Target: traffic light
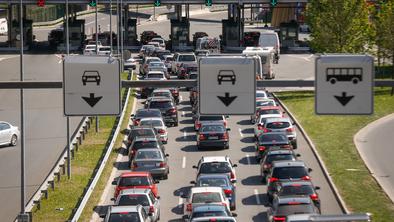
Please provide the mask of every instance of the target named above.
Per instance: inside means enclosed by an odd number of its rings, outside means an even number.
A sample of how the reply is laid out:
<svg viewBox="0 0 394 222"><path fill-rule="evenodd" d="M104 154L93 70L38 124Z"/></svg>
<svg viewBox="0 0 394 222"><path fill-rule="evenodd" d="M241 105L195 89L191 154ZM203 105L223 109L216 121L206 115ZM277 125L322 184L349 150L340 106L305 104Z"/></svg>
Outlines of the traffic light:
<svg viewBox="0 0 394 222"><path fill-rule="evenodd" d="M89 0L89 1L88 5L92 7L96 7L97 5L97 4L96 0Z"/></svg>
<svg viewBox="0 0 394 222"><path fill-rule="evenodd" d="M212 0L205 0L205 5L209 7L212 6Z"/></svg>
<svg viewBox="0 0 394 222"><path fill-rule="evenodd" d="M270 0L271 7L272 6L274 7L278 4L278 0Z"/></svg>
<svg viewBox="0 0 394 222"><path fill-rule="evenodd" d="M154 2L154 6L157 7L159 7L161 4L161 0L155 0Z"/></svg>
<svg viewBox="0 0 394 222"><path fill-rule="evenodd" d="M37 0L37 6L40 7L44 7L45 5L45 0Z"/></svg>

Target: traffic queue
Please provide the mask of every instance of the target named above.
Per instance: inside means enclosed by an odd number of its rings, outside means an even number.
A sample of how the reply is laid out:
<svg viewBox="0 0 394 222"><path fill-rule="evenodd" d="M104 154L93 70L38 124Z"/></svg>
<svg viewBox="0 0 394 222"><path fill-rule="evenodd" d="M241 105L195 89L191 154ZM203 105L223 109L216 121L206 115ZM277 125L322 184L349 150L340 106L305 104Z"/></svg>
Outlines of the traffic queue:
<svg viewBox="0 0 394 222"><path fill-rule="evenodd" d="M179 88L164 88L145 87L140 89L140 97L145 99L143 108L138 109L131 116L131 128L128 135L127 145L128 165L130 171L123 173L113 181L114 189L114 206L109 207L105 220L110 222L127 221L147 222L160 220L160 195L158 189L160 181L168 179L170 172L169 164L171 157L167 154L165 145L168 141L168 127L178 127L178 105L180 101ZM320 214L321 204L317 191L319 187L315 187L309 174L312 170L300 159L300 155L295 152L297 148L297 136L295 123L289 118L269 92L264 89L257 89L256 94L256 113L250 117L250 123L254 125L254 136L255 158L260 164L260 178L262 183L267 185L266 192L268 199L267 221L274 222L287 221L288 216L295 214ZM237 164L226 155L221 156L203 156L193 167L196 171L196 177L190 182L193 186L186 192L181 195L183 199L183 220L192 222L203 221L236 221L237 198L237 179L236 172ZM198 74L197 57L194 53L177 53L173 55L157 46L142 47L140 55L142 59L139 72L143 80L155 80L164 81L172 76L181 79L191 79ZM198 92L196 88L189 88L190 92L189 102L192 108L192 117L196 134L196 141L197 150L218 148L227 149L236 149L240 147L230 147L229 116L221 115L200 115L198 111Z"/></svg>

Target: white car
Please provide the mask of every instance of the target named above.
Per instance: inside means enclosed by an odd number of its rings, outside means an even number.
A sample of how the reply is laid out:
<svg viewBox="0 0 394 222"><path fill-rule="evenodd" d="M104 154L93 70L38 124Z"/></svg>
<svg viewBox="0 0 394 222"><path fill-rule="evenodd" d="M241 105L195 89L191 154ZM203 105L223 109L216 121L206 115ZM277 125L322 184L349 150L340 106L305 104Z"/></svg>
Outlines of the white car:
<svg viewBox="0 0 394 222"><path fill-rule="evenodd" d="M18 139L20 135L20 131L19 131L18 127L14 126L13 127L10 123L1 121L0 124L0 145L5 145L16 146L17 144Z"/></svg>
<svg viewBox="0 0 394 222"><path fill-rule="evenodd" d="M264 99L268 99L268 96L265 90L257 90L256 93L256 100Z"/></svg>
<svg viewBox="0 0 394 222"><path fill-rule="evenodd" d="M156 48L161 48L160 44L161 43L152 41L150 42L149 42L146 44L154 46Z"/></svg>
<svg viewBox="0 0 394 222"><path fill-rule="evenodd" d="M169 79L170 77L168 73L167 68L164 63L165 62L150 62L148 66L148 70L149 72L152 71L163 71L161 72L165 73L166 78Z"/></svg>
<svg viewBox="0 0 394 222"><path fill-rule="evenodd" d="M144 74L148 73L148 67L150 62L161 62L161 59L157 57L145 57L143 60L143 64L140 65L140 69L139 71L141 75L146 75Z"/></svg>
<svg viewBox="0 0 394 222"><path fill-rule="evenodd" d="M272 114L260 115L258 121L256 121L256 126L254 128L254 133L256 140L260 134L264 132L263 126L266 121L270 118L279 118L283 117L283 114L279 113L281 114Z"/></svg>
<svg viewBox="0 0 394 222"><path fill-rule="evenodd" d="M186 198L186 200L184 204L184 214L190 216L190 215L192 211L193 207L208 204L206 203L213 204L220 204L225 206L229 209L227 210L230 211L230 204L228 199L224 193L223 189L220 187L192 187L188 195L182 195L182 198Z"/></svg>
<svg viewBox="0 0 394 222"><path fill-rule="evenodd" d="M131 69L135 70L137 65L137 61L134 58L130 58L124 61L124 68L125 70L130 69Z"/></svg>
<svg viewBox="0 0 394 222"><path fill-rule="evenodd" d="M109 46L102 46L98 48L98 54L101 55L110 55L111 53L111 47Z"/></svg>
<svg viewBox="0 0 394 222"><path fill-rule="evenodd" d="M92 45L88 44L90 45L86 45L83 51L83 54L86 55L95 55L96 53L96 45ZM100 47L99 45L98 47Z"/></svg>
<svg viewBox="0 0 394 222"><path fill-rule="evenodd" d="M235 169L233 168L237 167L237 164L232 164L232 162L228 156L210 156L206 157L202 157L199 161L197 166L193 166L193 168L197 169L197 177L201 174L217 174L215 173L224 174L228 174L228 175L230 179L234 184L236 181L236 176Z"/></svg>
<svg viewBox="0 0 394 222"><path fill-rule="evenodd" d="M155 46L151 45L143 45L140 49L139 53L139 57L143 57L148 47L149 49L150 47L152 48Z"/></svg>
<svg viewBox="0 0 394 222"><path fill-rule="evenodd" d="M162 48L165 48L166 47L165 42L165 40L161 38L153 38L152 37L151 42L156 42L160 44L158 45Z"/></svg>
<svg viewBox="0 0 394 222"><path fill-rule="evenodd" d="M158 133L160 137L160 139L163 144L167 144L168 140L168 131L166 126L162 118L142 118L140 121L139 125L142 126L146 126L153 127Z"/></svg>
<svg viewBox="0 0 394 222"><path fill-rule="evenodd" d="M165 75L162 71L150 71L146 76L145 80L167 80L166 76Z"/></svg>

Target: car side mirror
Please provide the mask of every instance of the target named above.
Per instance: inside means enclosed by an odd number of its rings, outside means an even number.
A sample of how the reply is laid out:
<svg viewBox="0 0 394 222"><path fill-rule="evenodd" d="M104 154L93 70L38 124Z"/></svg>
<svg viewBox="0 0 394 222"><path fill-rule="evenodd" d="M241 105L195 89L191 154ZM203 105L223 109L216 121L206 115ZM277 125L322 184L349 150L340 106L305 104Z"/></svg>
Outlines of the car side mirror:
<svg viewBox="0 0 394 222"><path fill-rule="evenodd" d="M225 118L229 118L229 115L225 115Z"/></svg>
<svg viewBox="0 0 394 222"><path fill-rule="evenodd" d="M237 164L233 164L233 167L237 167L238 165Z"/></svg>
<svg viewBox="0 0 394 222"><path fill-rule="evenodd" d="M230 182L234 183L237 183L237 180L235 179Z"/></svg>
<svg viewBox="0 0 394 222"><path fill-rule="evenodd" d="M189 219L189 216L188 215L185 215L181 218L185 220Z"/></svg>
<svg viewBox="0 0 394 222"><path fill-rule="evenodd" d="M227 131L231 131L231 128L227 128Z"/></svg>
<svg viewBox="0 0 394 222"><path fill-rule="evenodd" d="M166 157L169 157L169 154L165 154Z"/></svg>
<svg viewBox="0 0 394 222"><path fill-rule="evenodd" d="M190 181L190 184L196 184L196 182L194 181Z"/></svg>
<svg viewBox="0 0 394 222"><path fill-rule="evenodd" d="M135 114L131 114L130 117L133 118L135 117Z"/></svg>
<svg viewBox="0 0 394 222"><path fill-rule="evenodd" d="M320 188L321 187L317 186L316 185L315 190L320 190Z"/></svg>
<svg viewBox="0 0 394 222"><path fill-rule="evenodd" d="M181 198L187 198L187 195L183 194L182 193Z"/></svg>
<svg viewBox="0 0 394 222"><path fill-rule="evenodd" d="M159 196L157 196L156 199L160 200L162 198Z"/></svg>
<svg viewBox="0 0 394 222"><path fill-rule="evenodd" d="M116 199L114 198L109 199L112 201L116 201Z"/></svg>
<svg viewBox="0 0 394 222"><path fill-rule="evenodd" d="M301 154L298 154L297 152L296 157L301 157Z"/></svg>
<svg viewBox="0 0 394 222"><path fill-rule="evenodd" d="M312 172L312 169L310 168L308 168L308 172Z"/></svg>
<svg viewBox="0 0 394 222"><path fill-rule="evenodd" d="M112 185L117 185L117 180L116 179L112 181Z"/></svg>
<svg viewBox="0 0 394 222"><path fill-rule="evenodd" d="M106 214L104 213L99 213L99 217L101 218L105 218L106 216Z"/></svg>
<svg viewBox="0 0 394 222"><path fill-rule="evenodd" d="M193 165L192 168L197 169L197 166Z"/></svg>
<svg viewBox="0 0 394 222"><path fill-rule="evenodd" d="M235 213L232 213L233 218L234 217L236 217L239 216Z"/></svg>
<svg viewBox="0 0 394 222"><path fill-rule="evenodd" d="M148 216L153 216L153 213L148 213Z"/></svg>
<svg viewBox="0 0 394 222"><path fill-rule="evenodd" d="M296 123L294 122L292 122L292 125L296 125Z"/></svg>
<svg viewBox="0 0 394 222"><path fill-rule="evenodd" d="M283 110L282 114L286 114L285 110L284 112Z"/></svg>
<svg viewBox="0 0 394 222"><path fill-rule="evenodd" d="M157 180L152 181L155 183L153 184L159 184L160 182L160 181L156 179Z"/></svg>

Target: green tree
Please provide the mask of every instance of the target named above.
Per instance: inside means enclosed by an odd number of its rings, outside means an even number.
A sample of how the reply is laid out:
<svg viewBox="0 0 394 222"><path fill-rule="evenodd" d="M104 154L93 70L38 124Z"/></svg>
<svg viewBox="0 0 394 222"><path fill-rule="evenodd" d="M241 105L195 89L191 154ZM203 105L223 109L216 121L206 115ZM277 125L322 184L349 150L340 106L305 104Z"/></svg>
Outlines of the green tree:
<svg viewBox="0 0 394 222"><path fill-rule="evenodd" d="M306 9L306 16L307 22L312 31L311 36L311 45L314 50L318 52L335 53L361 53L367 51L373 39L373 26L369 21L370 10L365 0L310 0Z"/></svg>

